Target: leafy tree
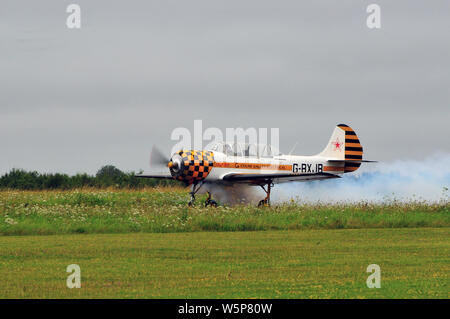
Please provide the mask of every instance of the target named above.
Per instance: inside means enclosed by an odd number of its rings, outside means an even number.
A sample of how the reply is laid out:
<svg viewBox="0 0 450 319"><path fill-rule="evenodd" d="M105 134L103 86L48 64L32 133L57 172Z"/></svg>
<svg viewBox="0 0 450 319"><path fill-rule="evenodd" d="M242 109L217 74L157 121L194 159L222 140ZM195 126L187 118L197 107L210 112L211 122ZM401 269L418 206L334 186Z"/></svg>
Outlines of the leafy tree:
<svg viewBox="0 0 450 319"><path fill-rule="evenodd" d="M124 173L113 165L105 165L97 171L96 176L97 182L100 184L98 185L104 187L113 186L119 186L124 177Z"/></svg>
<svg viewBox="0 0 450 319"><path fill-rule="evenodd" d="M89 175L85 173L81 173L71 176L59 173L41 174L35 171L26 171L22 169L14 169L0 177L0 188L18 189L27 190L58 189L69 189L87 187L96 187L103 188L108 187L131 188L154 187L160 185L176 185L180 182L170 180L148 179L136 178L134 172L124 173L119 169L112 165L105 165L98 170L95 176Z"/></svg>

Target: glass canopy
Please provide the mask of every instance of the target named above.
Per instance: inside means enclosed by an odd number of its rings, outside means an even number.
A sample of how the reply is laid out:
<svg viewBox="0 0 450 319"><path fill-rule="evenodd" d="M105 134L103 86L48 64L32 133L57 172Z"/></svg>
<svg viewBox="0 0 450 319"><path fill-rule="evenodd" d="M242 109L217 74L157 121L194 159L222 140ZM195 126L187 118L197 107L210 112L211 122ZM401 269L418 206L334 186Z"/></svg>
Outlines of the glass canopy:
<svg viewBox="0 0 450 319"><path fill-rule="evenodd" d="M270 157L277 156L281 155L278 149L272 145L266 144L255 144L241 143L237 143L216 142L212 146L207 149L214 152L221 152L229 156L257 157Z"/></svg>

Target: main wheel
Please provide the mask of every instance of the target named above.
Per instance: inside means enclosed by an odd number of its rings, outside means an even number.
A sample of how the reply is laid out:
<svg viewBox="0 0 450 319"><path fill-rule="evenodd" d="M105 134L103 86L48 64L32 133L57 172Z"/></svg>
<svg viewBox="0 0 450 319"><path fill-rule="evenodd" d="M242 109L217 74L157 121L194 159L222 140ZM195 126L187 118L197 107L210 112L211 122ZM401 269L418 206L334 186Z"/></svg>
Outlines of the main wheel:
<svg viewBox="0 0 450 319"><path fill-rule="evenodd" d="M259 200L258 207L264 207L269 206L269 203L267 199L264 199L260 201Z"/></svg>
<svg viewBox="0 0 450 319"><path fill-rule="evenodd" d="M211 199L207 199L205 202L205 207L209 206L216 207L218 206L217 202Z"/></svg>

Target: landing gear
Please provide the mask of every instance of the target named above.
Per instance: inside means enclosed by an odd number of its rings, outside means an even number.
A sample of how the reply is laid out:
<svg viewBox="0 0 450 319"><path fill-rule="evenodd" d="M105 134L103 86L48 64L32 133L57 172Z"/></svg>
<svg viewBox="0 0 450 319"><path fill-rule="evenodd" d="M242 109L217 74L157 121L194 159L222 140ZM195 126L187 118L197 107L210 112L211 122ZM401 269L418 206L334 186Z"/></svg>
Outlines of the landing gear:
<svg viewBox="0 0 450 319"><path fill-rule="evenodd" d="M267 189L263 186L266 184L260 186L266 193L266 197L258 203L258 207L265 206L270 206L270 197L271 189L274 185L270 179L267 184Z"/></svg>
<svg viewBox="0 0 450 319"><path fill-rule="evenodd" d="M194 205L196 197L195 196L198 191L199 191L203 184L203 182L198 183L200 184L193 184L192 189L193 190L189 193L191 196L189 203L188 201L188 206L190 206L190 207ZM216 207L218 206L217 202L212 199L211 197L211 193L208 191L207 190L208 197L205 202L205 207L209 206Z"/></svg>
<svg viewBox="0 0 450 319"><path fill-rule="evenodd" d="M195 195L201 187L204 184L202 183L198 184L193 184L192 191L190 192L191 198L189 202L188 201L188 206L193 206L195 202Z"/></svg>
<svg viewBox="0 0 450 319"><path fill-rule="evenodd" d="M216 207L218 206L217 202L211 199L211 193L208 191L207 190L208 196L208 197L205 202L205 207L209 206Z"/></svg>

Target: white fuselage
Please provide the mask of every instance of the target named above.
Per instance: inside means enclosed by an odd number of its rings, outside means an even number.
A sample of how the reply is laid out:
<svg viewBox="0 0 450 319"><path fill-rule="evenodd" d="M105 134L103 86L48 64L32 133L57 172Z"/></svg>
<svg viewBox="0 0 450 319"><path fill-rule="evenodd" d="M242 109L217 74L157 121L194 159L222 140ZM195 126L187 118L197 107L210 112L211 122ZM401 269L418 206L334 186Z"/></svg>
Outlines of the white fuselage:
<svg viewBox="0 0 450 319"><path fill-rule="evenodd" d="M216 151L214 154L214 167L204 181L222 180L225 175L232 174L296 174L300 175L326 172L336 174L340 174L344 173L344 167L343 163L330 163L326 157L320 156L305 156L283 155L265 158L260 157L227 156L226 154Z"/></svg>

